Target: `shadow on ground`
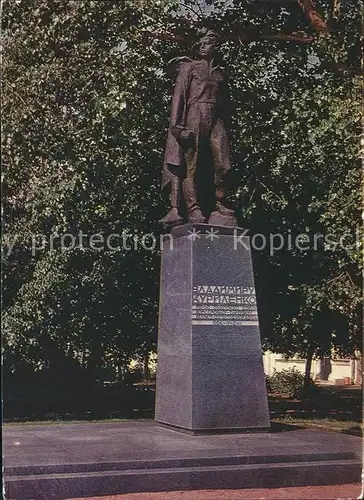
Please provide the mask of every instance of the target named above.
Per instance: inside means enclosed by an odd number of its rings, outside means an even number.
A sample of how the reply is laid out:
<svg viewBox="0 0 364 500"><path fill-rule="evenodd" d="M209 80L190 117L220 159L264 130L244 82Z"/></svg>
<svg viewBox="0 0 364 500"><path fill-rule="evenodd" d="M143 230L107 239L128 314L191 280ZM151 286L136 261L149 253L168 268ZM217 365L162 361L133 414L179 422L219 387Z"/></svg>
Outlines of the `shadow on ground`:
<svg viewBox="0 0 364 500"><path fill-rule="evenodd" d="M361 421L361 392L360 388L325 386L323 387L318 387L314 394L308 396L302 399L297 399L289 398L277 395L270 395L269 401L270 405L271 418L289 418L302 419L313 418L318 419L322 418L340 421Z"/></svg>
<svg viewBox="0 0 364 500"><path fill-rule="evenodd" d="M4 399L3 406L5 422L58 421L128 419L154 418L155 385L150 383L118 387L105 387L99 386L65 390L40 387L36 388L14 388L10 391L4 391ZM285 420L289 422L272 422L272 432L280 432L294 430L305 427L305 423L300 420L317 422L321 420L342 423L338 428L333 429L346 434L361 435L360 423L361 419L361 388L325 386L316 388L314 392L305 398L299 399L290 398L279 395L269 395L269 406L272 420ZM348 426L343 425L348 421Z"/></svg>

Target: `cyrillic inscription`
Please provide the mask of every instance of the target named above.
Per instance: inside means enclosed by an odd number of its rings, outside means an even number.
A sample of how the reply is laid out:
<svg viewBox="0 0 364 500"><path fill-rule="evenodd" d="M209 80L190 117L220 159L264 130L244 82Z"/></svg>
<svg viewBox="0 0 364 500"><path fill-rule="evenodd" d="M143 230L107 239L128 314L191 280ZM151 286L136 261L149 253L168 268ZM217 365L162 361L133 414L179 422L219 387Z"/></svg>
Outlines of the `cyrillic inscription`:
<svg viewBox="0 0 364 500"><path fill-rule="evenodd" d="M192 299L192 325L258 325L258 320L256 302L255 289L251 286L222 286L194 285Z"/></svg>

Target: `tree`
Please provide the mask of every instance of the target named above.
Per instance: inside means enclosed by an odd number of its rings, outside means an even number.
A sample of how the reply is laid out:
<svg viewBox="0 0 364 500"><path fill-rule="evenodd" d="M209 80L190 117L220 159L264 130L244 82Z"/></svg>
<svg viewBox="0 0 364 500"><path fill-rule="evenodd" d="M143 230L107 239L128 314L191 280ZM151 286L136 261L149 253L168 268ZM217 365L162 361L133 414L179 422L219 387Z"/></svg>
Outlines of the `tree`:
<svg viewBox="0 0 364 500"><path fill-rule="evenodd" d="M214 26L223 33L226 64L230 71L235 109L233 127L233 160L240 182L235 195L241 202L241 223L268 239L275 233L295 239L298 233L332 235L335 241L345 234L353 242L359 219L359 80L359 21L353 0L339 6L338 2L303 0L290 3L245 1L215 2L204 13L195 2L185 1L197 14L187 8L181 14L178 1L151 1L99 2L76 0L6 2L3 16L4 72L4 223L5 243L3 255L4 295L4 361L9 373L25 365L41 370L54 365L58 374L72 363L94 380L124 372L130 358L155 349L157 323L159 251L134 250L135 234L158 233L157 221L167 209L159 188L172 83L166 72L168 59L182 53L194 54L190 46L203 26ZM305 250L285 248L272 254L267 247L255 255L261 319L265 346L284 353L309 356L329 354L334 346L342 354L359 346L360 255L357 245L330 244L322 239ZM88 242L91 234L107 237L125 230L128 243L115 250L93 250ZM72 244L74 238L78 243L80 230L86 235L84 249Z"/></svg>
<svg viewBox="0 0 364 500"><path fill-rule="evenodd" d="M165 112L158 101L150 101L150 92L163 96L168 91L168 78L158 69L165 64L154 46L145 47L135 26L144 26L150 17L163 17L167 9L157 3L136 9L133 2L105 4L101 11L98 3L60 0L50 3L46 1L7 3L4 16L4 108L6 119L4 130L4 193L6 197L4 208L4 231L12 249L4 247L5 363L9 352L18 353L18 360L41 368L55 363L61 357L74 359L95 378L97 370L111 366L125 366L142 344L152 349L155 344L158 270L159 264L158 251L135 250L134 236L157 232L157 221L163 211L158 182L163 150L155 146L162 143L165 130ZM91 235L109 236L123 231L131 235L125 242L119 239L120 249L113 251L91 250L87 242ZM79 231L84 233L83 248L79 248Z"/></svg>
<svg viewBox="0 0 364 500"><path fill-rule="evenodd" d="M359 19L354 2L339 6L338 2L299 1L288 6L278 3L235 2L227 8L225 2L213 2L217 9L210 17L210 24L225 30L227 62L234 83L232 89L236 108L234 128L235 163L243 182L238 190L243 198L243 222L255 233L262 233L268 241L275 234L285 236L284 248L271 256L268 248L256 253L256 275L261 306L260 313L266 346L289 355L299 354L307 358L307 383L313 356L330 355L333 350L343 355L351 354L360 343L360 305L361 295L359 230L360 226L360 190L359 142L360 126L359 94L360 40ZM301 232L312 240L307 249L287 248L289 237L293 242ZM190 21L199 24L202 15L190 15Z"/></svg>

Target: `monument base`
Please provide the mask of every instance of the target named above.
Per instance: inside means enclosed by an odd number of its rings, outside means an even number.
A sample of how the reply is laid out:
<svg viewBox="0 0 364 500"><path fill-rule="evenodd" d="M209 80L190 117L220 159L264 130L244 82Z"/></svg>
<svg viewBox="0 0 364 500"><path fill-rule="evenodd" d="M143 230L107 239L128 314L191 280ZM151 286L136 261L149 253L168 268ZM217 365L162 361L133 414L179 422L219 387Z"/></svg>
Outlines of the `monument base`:
<svg viewBox="0 0 364 500"><path fill-rule="evenodd" d="M10 500L51 499L65 499L115 495L137 492L148 492L205 489L275 488L282 487L360 483L361 465L361 438L333 432L321 432L290 427L288 432L278 432L231 435L189 436L162 428L151 421L135 421L121 423L45 425L23 425L5 426L3 430L6 498Z"/></svg>
<svg viewBox="0 0 364 500"><path fill-rule="evenodd" d="M255 433L266 433L271 431L271 427L262 428L264 427L242 428L228 428L218 429L220 428L212 429L207 429L191 430L180 427L173 425L162 423L157 421L156 424L163 428L168 429L185 434L189 435L198 436L208 435L225 434L232 434Z"/></svg>
<svg viewBox="0 0 364 500"><path fill-rule="evenodd" d="M249 239L240 228L189 223L174 228L164 243L162 257L156 393L156 409L155 418L157 422L196 433L237 432L268 429L270 425L257 310Z"/></svg>

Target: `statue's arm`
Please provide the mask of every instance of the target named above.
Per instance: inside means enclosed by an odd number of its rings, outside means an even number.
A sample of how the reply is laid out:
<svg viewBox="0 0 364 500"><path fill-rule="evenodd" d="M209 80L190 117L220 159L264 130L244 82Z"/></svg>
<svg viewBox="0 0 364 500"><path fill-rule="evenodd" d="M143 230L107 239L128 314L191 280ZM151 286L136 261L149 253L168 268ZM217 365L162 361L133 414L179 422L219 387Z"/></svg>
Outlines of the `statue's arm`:
<svg viewBox="0 0 364 500"><path fill-rule="evenodd" d="M190 64L186 63L182 67L179 72L175 86L172 102L170 121L170 128L171 132L178 141L182 141L187 140L191 132L186 129L186 119L187 105L191 73L191 69Z"/></svg>

